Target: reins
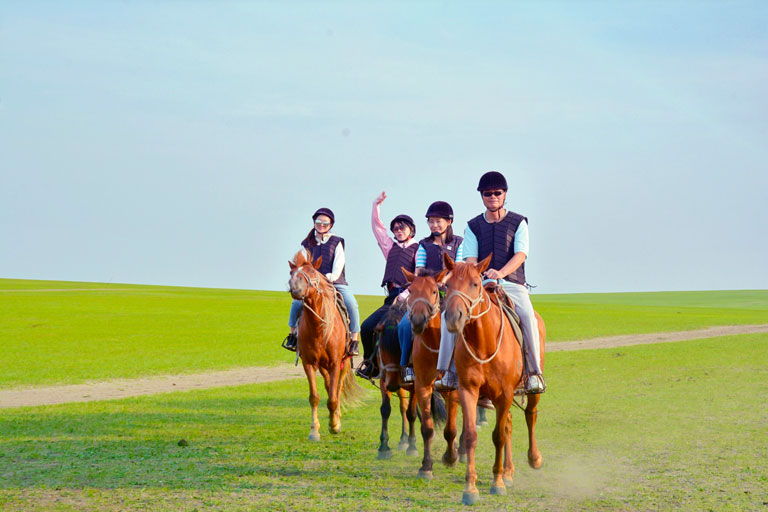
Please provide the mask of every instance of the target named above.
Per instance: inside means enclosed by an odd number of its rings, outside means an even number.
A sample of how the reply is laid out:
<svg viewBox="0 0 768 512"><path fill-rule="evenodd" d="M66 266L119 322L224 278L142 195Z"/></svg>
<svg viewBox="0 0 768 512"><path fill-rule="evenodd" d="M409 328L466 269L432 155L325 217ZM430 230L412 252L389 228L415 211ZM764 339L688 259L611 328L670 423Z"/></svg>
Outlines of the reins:
<svg viewBox="0 0 768 512"><path fill-rule="evenodd" d="M491 308L491 301L489 295L488 304L488 308L484 311L476 315L472 315L472 309L476 306L485 301L485 296L487 292L483 287L481 294L474 300L466 294L458 290L454 290L449 296L446 302L446 306L454 296L458 296L468 307L469 320L477 319L485 315ZM493 360L499 352L504 330L504 321L503 314L500 307L500 330L496 348L492 355L486 359L481 359L476 356L468 344L465 336L461 336L466 350L473 359L480 364L484 364Z"/></svg>

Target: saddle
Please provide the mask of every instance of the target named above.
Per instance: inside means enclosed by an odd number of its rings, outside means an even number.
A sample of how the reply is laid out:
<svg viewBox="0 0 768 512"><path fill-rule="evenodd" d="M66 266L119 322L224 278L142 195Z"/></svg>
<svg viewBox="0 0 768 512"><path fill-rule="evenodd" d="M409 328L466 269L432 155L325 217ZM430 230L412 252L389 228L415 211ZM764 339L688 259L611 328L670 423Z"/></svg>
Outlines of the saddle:
<svg viewBox="0 0 768 512"><path fill-rule="evenodd" d="M346 337L346 343L351 339L350 322L349 313L346 307L346 305L340 292L334 287L335 296L335 300L336 306L341 316L344 327L345 325Z"/></svg>

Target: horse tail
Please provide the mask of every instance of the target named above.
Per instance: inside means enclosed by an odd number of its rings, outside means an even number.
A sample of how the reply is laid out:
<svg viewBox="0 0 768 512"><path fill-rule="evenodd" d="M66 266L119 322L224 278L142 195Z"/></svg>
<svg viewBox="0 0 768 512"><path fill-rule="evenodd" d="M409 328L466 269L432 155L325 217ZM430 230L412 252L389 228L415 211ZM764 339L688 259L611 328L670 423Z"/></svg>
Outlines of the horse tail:
<svg viewBox="0 0 768 512"><path fill-rule="evenodd" d="M434 421L437 428L441 428L446 424L448 417L444 401L441 395L433 390L430 400L431 400L431 408L433 421Z"/></svg>
<svg viewBox="0 0 768 512"><path fill-rule="evenodd" d="M340 399L341 405L345 407L357 406L361 401L363 390L359 385L356 380L351 366L352 362L352 358L346 358L343 363L340 378L340 384L341 388Z"/></svg>

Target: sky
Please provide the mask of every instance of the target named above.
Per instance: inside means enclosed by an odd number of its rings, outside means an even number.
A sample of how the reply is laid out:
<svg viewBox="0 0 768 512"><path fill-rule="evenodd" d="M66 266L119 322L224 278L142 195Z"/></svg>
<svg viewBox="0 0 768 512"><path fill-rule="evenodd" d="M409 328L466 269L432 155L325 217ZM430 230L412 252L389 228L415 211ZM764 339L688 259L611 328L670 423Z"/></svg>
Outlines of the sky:
<svg viewBox="0 0 768 512"><path fill-rule="evenodd" d="M356 294L378 294L385 261L370 229L372 200L383 190L389 196L380 209L385 224L402 212L415 218L418 238L428 234L424 215L430 202L443 199L453 205L457 233L484 208L475 187L484 171L500 170L510 184L506 207L529 217L531 247L526 269L535 293L737 289L768 289L768 5L764 2L649 1L597 2L306 2L150 1L36 2L0 2L0 277L275 290L287 290L288 262L312 226L312 212L329 206L338 219L332 231L346 239L347 279Z"/></svg>

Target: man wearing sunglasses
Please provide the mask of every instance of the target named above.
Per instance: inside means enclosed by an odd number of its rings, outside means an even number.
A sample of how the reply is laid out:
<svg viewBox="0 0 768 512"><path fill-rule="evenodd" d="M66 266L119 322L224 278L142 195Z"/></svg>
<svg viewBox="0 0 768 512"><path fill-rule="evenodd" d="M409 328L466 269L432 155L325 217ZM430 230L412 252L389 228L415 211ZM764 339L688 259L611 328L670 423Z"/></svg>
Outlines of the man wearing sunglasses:
<svg viewBox="0 0 768 512"><path fill-rule="evenodd" d="M495 281L505 290L515 304L515 310L520 318L526 350L526 364L529 375L524 387L527 394L543 393L546 388L541 370L538 325L526 285L525 264L529 250L529 240L527 218L504 208L506 194L508 189L506 180L500 172L490 171L481 176L477 189L480 193L486 212L470 220L464 232L463 253L465 262L475 264L493 254L489 268L484 272L485 282ZM444 372L453 352L453 347L444 346L441 342L441 351L438 369ZM443 382L453 382L453 376L446 372Z"/></svg>

